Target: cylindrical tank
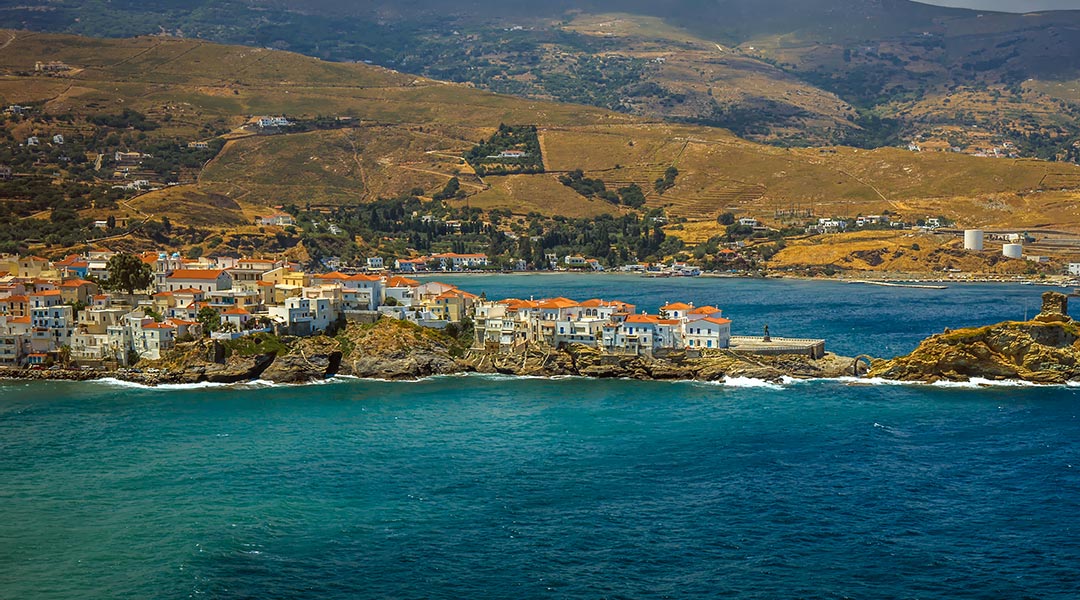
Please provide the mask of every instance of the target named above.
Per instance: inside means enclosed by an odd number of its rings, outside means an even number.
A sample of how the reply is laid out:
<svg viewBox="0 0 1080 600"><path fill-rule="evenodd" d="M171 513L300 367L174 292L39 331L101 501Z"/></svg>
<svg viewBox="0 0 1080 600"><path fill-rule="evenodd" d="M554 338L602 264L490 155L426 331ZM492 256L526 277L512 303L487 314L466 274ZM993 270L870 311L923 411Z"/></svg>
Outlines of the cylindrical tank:
<svg viewBox="0 0 1080 600"><path fill-rule="evenodd" d="M982 230L973 229L964 231L964 250L981 251L983 250L984 233Z"/></svg>
<svg viewBox="0 0 1080 600"><path fill-rule="evenodd" d="M1009 258L1013 258L1018 259L1022 257L1023 248L1021 244L1004 244L1003 247L1003 256Z"/></svg>

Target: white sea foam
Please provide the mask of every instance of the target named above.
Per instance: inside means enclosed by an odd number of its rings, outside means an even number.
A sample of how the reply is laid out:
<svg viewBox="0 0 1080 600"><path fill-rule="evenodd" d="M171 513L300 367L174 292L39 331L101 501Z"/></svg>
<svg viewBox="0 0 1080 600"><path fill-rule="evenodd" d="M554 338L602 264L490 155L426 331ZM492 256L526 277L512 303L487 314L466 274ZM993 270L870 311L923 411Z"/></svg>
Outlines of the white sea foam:
<svg viewBox="0 0 1080 600"><path fill-rule="evenodd" d="M931 383L920 381L905 381L880 378L861 378L850 376L831 378L813 378L803 379L784 377L783 382L787 384L822 382L844 383L850 385L881 386L920 386L945 388L971 389L1004 387L1009 388L1029 387L1033 388L1054 387L1062 387L1055 384L1041 384L1020 380L993 380L982 378L972 378L967 381L948 381L942 380ZM1064 385L1070 387L1080 387L1080 382L1070 382Z"/></svg>
<svg viewBox="0 0 1080 600"><path fill-rule="evenodd" d="M713 381L690 381L688 382L704 385L735 388L751 388L777 390L781 390L785 389L783 383L778 383L762 379L747 377L725 377L724 379Z"/></svg>

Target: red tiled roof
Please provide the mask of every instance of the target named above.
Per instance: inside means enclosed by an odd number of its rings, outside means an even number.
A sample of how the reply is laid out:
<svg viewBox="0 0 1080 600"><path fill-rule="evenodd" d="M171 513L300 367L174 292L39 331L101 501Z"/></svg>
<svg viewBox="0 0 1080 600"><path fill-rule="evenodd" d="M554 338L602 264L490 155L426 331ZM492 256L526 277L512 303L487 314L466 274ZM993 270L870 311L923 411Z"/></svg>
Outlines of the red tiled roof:
<svg viewBox="0 0 1080 600"><path fill-rule="evenodd" d="M680 302L676 302L664 306L659 310L664 310L683 311L693 309L693 306L685 303Z"/></svg>
<svg viewBox="0 0 1080 600"><path fill-rule="evenodd" d="M35 292L30 294L31 297L36 296L49 296L47 297L56 296L61 296L61 290L46 290L42 291Z"/></svg>
<svg viewBox="0 0 1080 600"><path fill-rule="evenodd" d="M732 322L730 319L722 318L717 318L707 317L702 320L709 322L722 325L726 324L730 324Z"/></svg>
<svg viewBox="0 0 1080 600"><path fill-rule="evenodd" d="M421 283L418 281L398 276L393 276L388 278L386 284L389 287L418 287Z"/></svg>
<svg viewBox="0 0 1080 600"><path fill-rule="evenodd" d="M578 302L562 297L548 299L540 301L539 307L543 309L554 309L569 308L579 306Z"/></svg>
<svg viewBox="0 0 1080 600"><path fill-rule="evenodd" d="M203 291L195 288L184 288L173 291L172 294L179 294L183 295L192 294L196 294L200 295L205 293Z"/></svg>
<svg viewBox="0 0 1080 600"><path fill-rule="evenodd" d="M168 276L169 279L184 280L215 280L227 271L223 270L208 270L186 269L177 270Z"/></svg>
<svg viewBox="0 0 1080 600"><path fill-rule="evenodd" d="M625 322L630 323L644 323L655 324L659 322L659 318L653 315L641 314L635 314L627 316Z"/></svg>
<svg viewBox="0 0 1080 600"><path fill-rule="evenodd" d="M86 285L91 285L94 283L87 280L77 279L74 279L63 282L60 287L80 287Z"/></svg>
<svg viewBox="0 0 1080 600"><path fill-rule="evenodd" d="M356 274L348 277L347 279L350 281L366 281L371 282L380 281L382 280L381 276L360 274Z"/></svg>
<svg viewBox="0 0 1080 600"><path fill-rule="evenodd" d="M245 309L241 307L237 307L233 306L235 307L230 308L222 313L224 315L250 315L250 312Z"/></svg>
<svg viewBox="0 0 1080 600"><path fill-rule="evenodd" d="M703 306L694 309L688 314L714 314L722 311L720 309L713 306Z"/></svg>

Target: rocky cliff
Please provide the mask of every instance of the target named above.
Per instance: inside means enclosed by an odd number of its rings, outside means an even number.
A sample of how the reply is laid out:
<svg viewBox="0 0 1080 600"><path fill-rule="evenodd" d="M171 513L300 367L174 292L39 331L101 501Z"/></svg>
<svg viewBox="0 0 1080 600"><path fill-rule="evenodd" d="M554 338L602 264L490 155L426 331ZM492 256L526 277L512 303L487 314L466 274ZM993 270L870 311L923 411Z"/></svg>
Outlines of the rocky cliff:
<svg viewBox="0 0 1080 600"><path fill-rule="evenodd" d="M853 359L828 354L819 360L797 355L775 356L759 356L723 351L714 351L703 357L691 357L682 352L673 352L661 358L606 355L596 348L574 344L560 351L538 347L514 354L504 354L470 351L466 356L466 362L475 372L533 376L556 376L567 375L603 378L624 378L646 380L687 380L716 381L731 377L746 377L774 381L787 377L802 378L826 378L852 374Z"/></svg>
<svg viewBox="0 0 1080 600"><path fill-rule="evenodd" d="M465 341L438 331L391 319L383 319L371 325L350 325L333 337L280 338L262 334L222 343L204 340L179 345L159 361L143 361L137 371L108 372L12 370L0 376L45 379L88 379L107 375L147 384L216 382L231 383L261 379L282 383L302 383L319 380L338 374L389 380L414 379L429 376L472 372L535 376L574 376L652 380L691 380L714 381L730 377L747 377L775 381L784 377L817 378L851 375L853 360L830 354L818 360L796 355L767 357L715 350L700 358L676 351L661 358L606 355L596 348L577 345L558 350L539 346L509 354L467 350Z"/></svg>
<svg viewBox="0 0 1080 600"><path fill-rule="evenodd" d="M1038 383L1055 384L1080 380L1080 326L1067 316L1067 298L1053 291L1043 294L1043 310L1034 320L1022 322L1006 322L984 327L952 330L926 338L911 354L886 361L875 361L870 370L870 376L898 380L934 382L939 380L964 381L974 378L997 380L1015 379Z"/></svg>

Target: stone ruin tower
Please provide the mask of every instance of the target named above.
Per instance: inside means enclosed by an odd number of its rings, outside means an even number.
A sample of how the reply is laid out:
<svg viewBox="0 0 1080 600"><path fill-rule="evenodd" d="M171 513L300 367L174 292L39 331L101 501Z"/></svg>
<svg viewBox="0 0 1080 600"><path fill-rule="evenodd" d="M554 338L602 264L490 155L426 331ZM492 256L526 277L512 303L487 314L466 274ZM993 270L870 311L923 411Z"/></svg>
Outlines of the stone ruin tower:
<svg viewBox="0 0 1080 600"><path fill-rule="evenodd" d="M1058 292L1048 291L1042 294L1042 307L1041 311L1033 320L1047 323L1060 322L1068 322L1072 320L1068 315L1068 297Z"/></svg>

